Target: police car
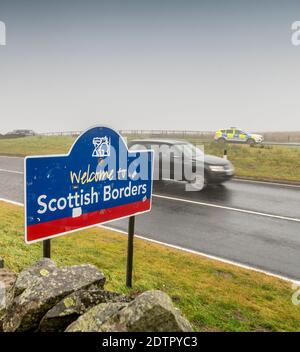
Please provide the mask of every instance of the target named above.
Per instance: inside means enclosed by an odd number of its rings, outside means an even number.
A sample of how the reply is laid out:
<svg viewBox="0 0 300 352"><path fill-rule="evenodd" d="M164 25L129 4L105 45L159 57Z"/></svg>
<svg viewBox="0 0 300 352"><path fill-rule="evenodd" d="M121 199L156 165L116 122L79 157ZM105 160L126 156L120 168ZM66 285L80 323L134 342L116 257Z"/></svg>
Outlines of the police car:
<svg viewBox="0 0 300 352"><path fill-rule="evenodd" d="M215 133L214 140L217 142L222 143L226 142L235 143L243 143L252 145L257 144L261 144L263 141L263 137L262 135L245 132L237 128L233 127L229 129L223 129L219 130Z"/></svg>

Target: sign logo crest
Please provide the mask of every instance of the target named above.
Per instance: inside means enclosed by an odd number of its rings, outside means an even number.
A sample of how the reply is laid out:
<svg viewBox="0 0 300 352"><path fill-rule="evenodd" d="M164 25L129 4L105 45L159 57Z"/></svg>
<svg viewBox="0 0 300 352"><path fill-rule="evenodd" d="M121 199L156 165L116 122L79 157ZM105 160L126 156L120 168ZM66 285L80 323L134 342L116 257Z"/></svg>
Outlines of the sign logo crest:
<svg viewBox="0 0 300 352"><path fill-rule="evenodd" d="M95 157L109 157L110 155L110 144L111 146L110 139L106 136L104 137L97 137L93 138L94 151L93 152L92 156Z"/></svg>

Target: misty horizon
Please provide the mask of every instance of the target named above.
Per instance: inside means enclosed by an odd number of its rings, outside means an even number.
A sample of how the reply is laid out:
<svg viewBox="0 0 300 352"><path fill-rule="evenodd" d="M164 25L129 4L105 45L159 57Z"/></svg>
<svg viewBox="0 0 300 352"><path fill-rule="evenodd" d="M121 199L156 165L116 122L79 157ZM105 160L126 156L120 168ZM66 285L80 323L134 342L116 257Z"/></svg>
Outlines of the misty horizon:
<svg viewBox="0 0 300 352"><path fill-rule="evenodd" d="M250 132L300 131L299 107L300 73L299 68L300 46L292 45L292 24L300 18L300 2L295 0L229 1L208 0L118 1L73 1L65 0L53 3L35 0L23 1L0 0L0 21L6 25L6 45L0 45L0 115L1 119L0 134L17 129L31 129L38 132L48 132L82 130L94 125L106 125L118 130L168 130L213 131L234 126Z"/></svg>
<svg viewBox="0 0 300 352"><path fill-rule="evenodd" d="M215 133L217 130L222 129L238 128L245 132L254 133L263 133L267 134L268 133L273 134L271 133L278 134L296 134L300 133L300 130L291 131L291 130L248 130L240 128L240 126L227 126L214 130L200 130L174 129L176 130L168 129L115 129L122 132L129 133L137 131L137 132L141 131L146 134L146 132L157 132L155 133L162 132L170 132L170 136L172 136L172 132L184 132L192 134L193 132L206 133ZM76 134L77 133L81 133L91 128L91 127L95 127L98 125L88 126L85 130L57 130L39 131L31 129L25 128L18 128L1 133L3 134L10 133L16 130L32 130L36 133L42 135L53 134L58 133L67 134L72 133ZM103 126L103 124L99 123L99 126ZM110 127L108 124L104 127Z"/></svg>

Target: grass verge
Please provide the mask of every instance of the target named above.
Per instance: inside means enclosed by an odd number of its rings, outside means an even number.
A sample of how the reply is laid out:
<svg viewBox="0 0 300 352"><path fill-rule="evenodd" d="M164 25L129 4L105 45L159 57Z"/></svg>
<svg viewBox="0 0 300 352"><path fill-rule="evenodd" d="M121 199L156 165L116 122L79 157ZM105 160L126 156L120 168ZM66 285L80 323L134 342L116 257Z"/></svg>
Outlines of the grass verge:
<svg viewBox="0 0 300 352"><path fill-rule="evenodd" d="M291 284L285 281L195 255L137 239L135 243L134 266L134 285L133 294L150 289L160 289L168 293L172 298L176 306L181 309L197 331L298 331L300 327L300 306L292 305L291 298L293 293ZM126 293L128 290L125 286L126 247L127 241L126 237L118 233L99 228L98 227L52 240L52 256L58 265L68 265L82 263L91 263L102 269L107 278L107 288ZM5 259L6 267L18 271L31 264L41 256L41 244L34 244L29 246L24 244L23 208L5 203L0 201L0 255Z"/></svg>
<svg viewBox="0 0 300 352"><path fill-rule="evenodd" d="M226 144L228 154L228 158L232 161L236 169L236 175L242 177L249 177L255 179L274 181L283 181L300 183L300 148L295 147L277 146L259 146L251 147L247 145ZM0 140L0 155L15 155L19 156L47 154L63 154L68 152L75 139L74 137L68 136L37 136L14 139L4 139ZM211 143L204 143L205 153L223 157L224 147L213 142ZM195 139L189 139L195 144L202 145L202 141Z"/></svg>
<svg viewBox="0 0 300 352"><path fill-rule="evenodd" d="M5 155L19 156L36 155L41 155L62 154L67 153L75 140L75 138L71 136L34 136L30 137L7 139L0 139L0 154Z"/></svg>
<svg viewBox="0 0 300 352"><path fill-rule="evenodd" d="M251 147L248 145L243 145L229 144L224 147L214 143L204 144L206 153L222 157L224 152L224 148L227 148L228 158L235 167L237 176L269 181L285 181L299 183L300 181L300 147L272 146L259 146Z"/></svg>

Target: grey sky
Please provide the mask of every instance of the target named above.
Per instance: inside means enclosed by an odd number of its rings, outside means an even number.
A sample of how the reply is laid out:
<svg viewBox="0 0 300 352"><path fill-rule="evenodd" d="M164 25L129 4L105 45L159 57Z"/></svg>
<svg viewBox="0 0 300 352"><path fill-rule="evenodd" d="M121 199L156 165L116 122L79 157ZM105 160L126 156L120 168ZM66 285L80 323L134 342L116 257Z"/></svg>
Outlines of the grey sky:
<svg viewBox="0 0 300 352"><path fill-rule="evenodd" d="M212 130L233 125L250 130L300 130L300 69L300 48L291 45L291 23L300 19L300 2L292 0L217 0L193 1L189 0L91 1L29 1L0 0L0 20L7 24L7 46L0 46L0 133L17 128L30 128L39 131L73 130L84 129L97 123L109 125L118 129L167 129Z"/></svg>

